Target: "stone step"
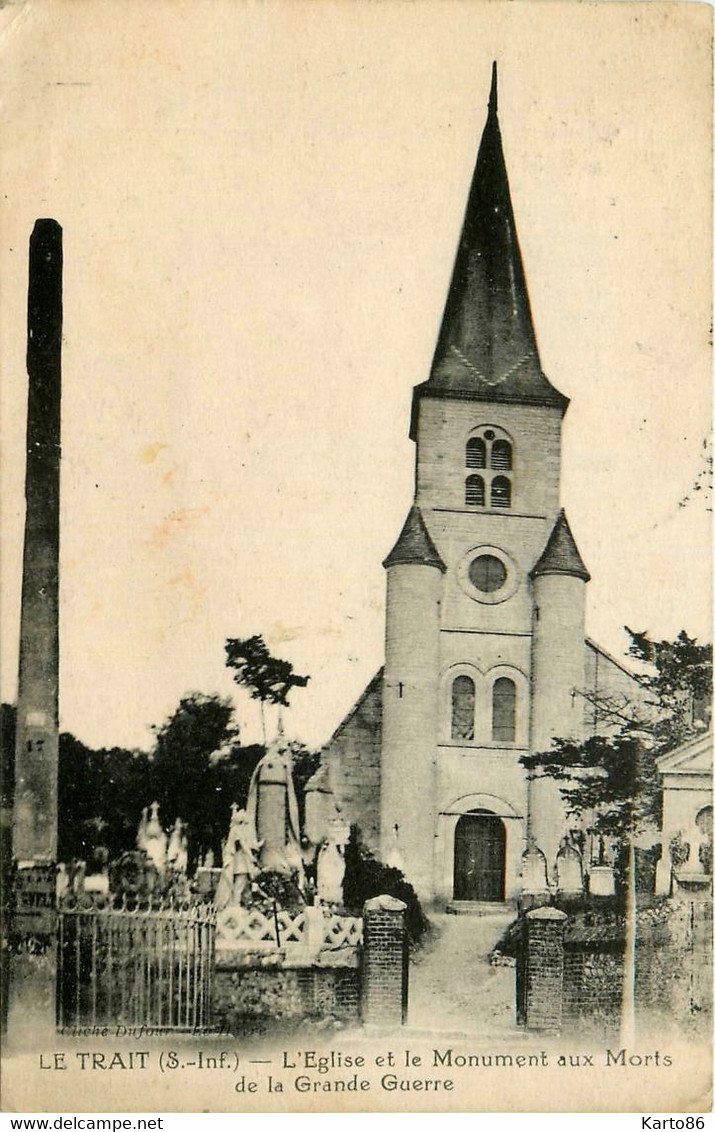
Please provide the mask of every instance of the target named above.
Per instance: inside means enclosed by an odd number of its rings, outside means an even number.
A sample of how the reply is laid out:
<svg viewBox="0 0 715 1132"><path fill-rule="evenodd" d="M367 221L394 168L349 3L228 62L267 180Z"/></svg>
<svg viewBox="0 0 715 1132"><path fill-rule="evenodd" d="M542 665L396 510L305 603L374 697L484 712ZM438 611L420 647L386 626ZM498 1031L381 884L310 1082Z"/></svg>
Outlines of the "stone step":
<svg viewBox="0 0 715 1132"><path fill-rule="evenodd" d="M481 916L517 914L514 904L510 902L471 901L451 900L446 906L445 910L447 914Z"/></svg>

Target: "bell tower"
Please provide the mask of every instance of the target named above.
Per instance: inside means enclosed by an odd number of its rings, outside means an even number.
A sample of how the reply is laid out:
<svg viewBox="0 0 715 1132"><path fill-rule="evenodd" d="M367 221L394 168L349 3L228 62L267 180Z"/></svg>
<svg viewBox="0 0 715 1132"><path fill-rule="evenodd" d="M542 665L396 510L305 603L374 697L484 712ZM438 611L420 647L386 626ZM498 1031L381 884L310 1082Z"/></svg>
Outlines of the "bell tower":
<svg viewBox="0 0 715 1132"><path fill-rule="evenodd" d="M398 542L384 563L387 573L386 662L383 682L380 820L383 855L397 834L410 878L424 896L453 899L464 864L459 855L471 821L474 846L469 850L493 876L469 898L502 899L516 891L527 832L527 788L520 756L531 748L532 737L542 744L559 733L568 689L584 681L583 602L587 575L560 507L561 423L569 402L550 382L541 367L510 193L498 115L495 62L487 113L430 375L414 389L410 434L416 445L415 499ZM579 567L569 558L567 573L553 571L554 554L543 561L549 537L559 523L558 545L572 544ZM478 821L491 822L493 850L477 846ZM570 697L568 727L575 731Z"/></svg>

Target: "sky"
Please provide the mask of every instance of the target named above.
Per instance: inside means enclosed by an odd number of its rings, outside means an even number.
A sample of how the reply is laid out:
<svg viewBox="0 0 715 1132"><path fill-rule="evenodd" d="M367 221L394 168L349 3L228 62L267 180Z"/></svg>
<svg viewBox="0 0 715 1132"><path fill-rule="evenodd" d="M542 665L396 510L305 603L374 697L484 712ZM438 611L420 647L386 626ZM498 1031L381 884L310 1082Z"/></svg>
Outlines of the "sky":
<svg viewBox="0 0 715 1132"><path fill-rule="evenodd" d="M64 298L60 725L91 745L149 747L156 726L192 691L233 696L246 742L259 738L258 712L224 667L224 639L257 633L312 680L294 693L286 733L311 745L324 743L382 662L385 558L412 502L414 449L407 436L411 391L429 372L487 103L492 58L500 64L499 117L543 369L571 402L564 424L562 500L589 571L587 632L616 656L627 647L623 624L665 638L681 629L710 640L710 516L703 493L690 490L704 467L710 416L711 175L710 10L705 4L490 2L175 0L44 0L1 7L0 405L2 426L2 698L16 697L23 512L27 247L35 217L53 216L64 226Z"/></svg>

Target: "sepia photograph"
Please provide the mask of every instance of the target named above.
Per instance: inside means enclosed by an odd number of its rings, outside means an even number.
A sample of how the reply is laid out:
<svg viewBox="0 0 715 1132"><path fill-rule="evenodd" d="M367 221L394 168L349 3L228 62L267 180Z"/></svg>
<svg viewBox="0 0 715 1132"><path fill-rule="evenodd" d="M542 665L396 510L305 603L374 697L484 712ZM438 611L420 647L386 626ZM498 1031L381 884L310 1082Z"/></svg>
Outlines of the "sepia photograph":
<svg viewBox="0 0 715 1132"><path fill-rule="evenodd" d="M712 1097L712 8L705 3L495 0L145 0L7 0L0 8L0 88L3 100L0 325L2 464L2 1110L6 1113L709 1113Z"/></svg>

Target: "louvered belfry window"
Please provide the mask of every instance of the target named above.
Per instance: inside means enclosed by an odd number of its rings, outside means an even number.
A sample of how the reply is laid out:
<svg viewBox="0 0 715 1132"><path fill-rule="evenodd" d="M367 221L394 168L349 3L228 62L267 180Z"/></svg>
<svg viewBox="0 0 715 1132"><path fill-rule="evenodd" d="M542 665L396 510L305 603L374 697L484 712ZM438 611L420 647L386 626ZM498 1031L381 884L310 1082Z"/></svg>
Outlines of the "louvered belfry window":
<svg viewBox="0 0 715 1132"><path fill-rule="evenodd" d="M509 508L511 505L511 482L506 476L498 476L492 480L491 487L491 506L495 508Z"/></svg>
<svg viewBox="0 0 715 1132"><path fill-rule="evenodd" d="M465 504L468 506L484 506L485 500L485 490L484 479L478 475L471 475L467 477L465 484Z"/></svg>
<svg viewBox="0 0 715 1132"><path fill-rule="evenodd" d="M511 441L498 434L496 428L484 426L476 434L467 439L465 450L465 465L467 469L477 468L483 470L483 476L470 475L465 478L464 505L470 507L511 508L512 504L512 495L513 447Z"/></svg>
<svg viewBox="0 0 715 1132"><path fill-rule="evenodd" d="M511 457L512 455L510 443L506 440L502 439L495 439L492 445L491 458L491 467L495 469L507 470L511 470L512 462Z"/></svg>
<svg viewBox="0 0 715 1132"><path fill-rule="evenodd" d="M474 682L468 675L458 675L452 683L451 712L451 738L457 740L472 741L474 737L475 689Z"/></svg>
<svg viewBox="0 0 715 1132"><path fill-rule="evenodd" d="M514 742L516 731L516 687L514 681L505 677L500 677L494 683L492 695L492 742Z"/></svg>
<svg viewBox="0 0 715 1132"><path fill-rule="evenodd" d="M466 466L469 468L486 468L486 442L480 437L472 437L467 441L466 450Z"/></svg>

